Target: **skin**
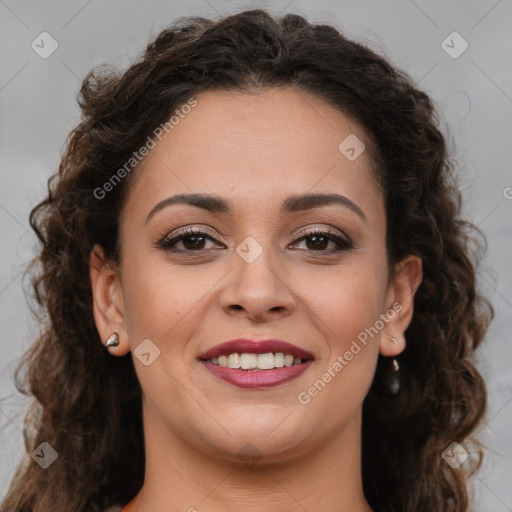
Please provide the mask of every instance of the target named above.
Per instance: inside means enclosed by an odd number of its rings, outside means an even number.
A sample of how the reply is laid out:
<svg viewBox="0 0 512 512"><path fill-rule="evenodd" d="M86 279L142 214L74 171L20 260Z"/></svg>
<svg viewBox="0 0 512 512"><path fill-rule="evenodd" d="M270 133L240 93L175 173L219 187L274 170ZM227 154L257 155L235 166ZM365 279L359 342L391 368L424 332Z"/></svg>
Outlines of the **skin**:
<svg viewBox="0 0 512 512"><path fill-rule="evenodd" d="M113 356L123 356L149 338L161 353L148 367L136 357L132 358L142 387L146 458L146 480L139 494L125 509L130 512L196 511L371 511L362 491L360 451L362 404L372 382L378 356L394 357L405 349L404 333L413 315L413 297L421 281L421 259L410 255L397 265L394 279L388 269L385 246L386 219L383 196L371 171L369 150L350 162L337 147L351 133L364 142L367 138L362 128L321 99L284 87L247 94L236 92L208 92L197 96L198 105L150 152L137 172L120 216L122 259L118 267L104 258L100 245L91 252L91 277L96 325L103 341L117 330L121 345L108 349ZM312 352L316 360L308 370L292 381L266 389L240 389L213 376L196 357L218 343L240 337L282 339ZM359 334L372 325L397 302L403 307L333 379L306 404L299 403L298 394L307 390L347 351ZM278 212L283 200L291 194L338 192L357 204L364 213L366 221L346 206L332 204L284 215ZM146 224L147 215L158 202L179 193L206 193L219 195L231 203L231 213L214 213L189 205L172 205L157 211ZM199 239L200 255L191 255L191 243L178 242L175 253L155 246L166 235L188 226L206 232L216 240ZM304 237L304 229L332 227L335 233L352 238L355 248L333 253L338 244L323 239L319 247ZM235 250L250 235L263 249L263 253L249 264ZM242 459L239 453L255 452L254 459Z"/></svg>

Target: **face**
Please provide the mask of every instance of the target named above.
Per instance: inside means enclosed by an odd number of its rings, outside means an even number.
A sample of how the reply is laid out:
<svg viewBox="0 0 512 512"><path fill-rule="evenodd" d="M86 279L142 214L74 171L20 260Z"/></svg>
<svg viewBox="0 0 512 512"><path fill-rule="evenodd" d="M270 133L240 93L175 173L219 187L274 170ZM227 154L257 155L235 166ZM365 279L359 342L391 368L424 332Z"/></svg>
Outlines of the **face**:
<svg viewBox="0 0 512 512"><path fill-rule="evenodd" d="M396 278L391 278L386 258L386 216L383 196L371 171L368 149L356 157L340 143L350 136L364 142L367 136L360 126L320 99L288 89L272 89L252 94L211 92L196 96L197 104L149 153L131 185L120 219L122 259L115 273L100 265L91 271L97 327L103 340L114 330L120 332L121 345L112 352L119 356L131 351L142 388L146 426L209 453L235 459L249 442L269 460L285 460L318 448L337 436L354 439L360 427L361 406L373 379L378 353L391 357L405 349L403 334L412 315L412 296L419 283L420 263L412 257L403 261ZM294 346L269 344L259 352L271 352L272 356L253 356L255 345L235 345L214 350L218 345L241 337L257 343L276 338ZM205 194L221 201L192 204L167 201L178 195ZM242 365L279 366L274 369L226 369L222 365L241 362L233 353L244 353ZM334 199L307 200L307 195L329 194Z"/></svg>

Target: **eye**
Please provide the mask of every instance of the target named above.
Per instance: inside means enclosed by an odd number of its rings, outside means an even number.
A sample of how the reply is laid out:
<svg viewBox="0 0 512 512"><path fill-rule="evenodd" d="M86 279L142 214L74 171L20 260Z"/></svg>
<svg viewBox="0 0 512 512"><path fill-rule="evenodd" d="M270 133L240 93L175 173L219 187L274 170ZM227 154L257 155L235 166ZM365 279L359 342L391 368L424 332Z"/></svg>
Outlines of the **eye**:
<svg viewBox="0 0 512 512"><path fill-rule="evenodd" d="M167 235L157 243L158 247L166 251L187 253L202 252L212 248L205 247L208 241L217 242L215 238L203 231L188 228L171 237ZM306 241L306 249L314 252L325 253L335 253L348 250L353 249L354 245L349 237L341 236L330 230L315 229L307 232L291 245L296 245L303 241ZM331 250L326 249L329 243L334 243L338 248ZM182 243L182 248L177 246Z"/></svg>
<svg viewBox="0 0 512 512"><path fill-rule="evenodd" d="M350 238L341 236L336 234L331 230L314 229L314 230L309 231L295 242L294 245L302 241L306 241L306 248L311 250L314 252L322 252L335 253L346 250L353 249L354 245L350 239ZM327 250L327 247L330 242L335 243L339 248L332 250Z"/></svg>
<svg viewBox="0 0 512 512"><path fill-rule="evenodd" d="M203 231L195 230L191 228L187 228L179 233L172 237L166 236L156 245L162 249L177 252L193 252L206 250L204 246L207 241L211 241L215 242L215 239ZM180 242L183 248L177 249L175 248Z"/></svg>

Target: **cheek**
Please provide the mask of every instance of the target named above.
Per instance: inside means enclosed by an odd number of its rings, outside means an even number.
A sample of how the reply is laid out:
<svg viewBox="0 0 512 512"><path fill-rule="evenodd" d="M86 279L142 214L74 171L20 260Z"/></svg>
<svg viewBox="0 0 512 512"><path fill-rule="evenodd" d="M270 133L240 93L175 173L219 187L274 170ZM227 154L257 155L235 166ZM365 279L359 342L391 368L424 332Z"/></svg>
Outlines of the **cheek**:
<svg viewBox="0 0 512 512"><path fill-rule="evenodd" d="M381 264L360 260L358 264L344 266L330 272L323 271L314 276L310 275L301 277L300 294L312 313L312 319L316 318L320 321L319 326L323 326L322 331L330 341L331 351L340 351L363 331L374 324L382 312L383 314L386 275Z"/></svg>
<svg viewBox="0 0 512 512"><path fill-rule="evenodd" d="M143 255L137 255L137 247L127 248L122 270L123 274L123 295L126 320L132 342L135 346L141 339L147 338L160 340L164 330L168 330L177 319L176 317L183 309L178 298L182 296L179 289L179 285L169 279L169 270L157 265L150 258Z"/></svg>
<svg viewBox="0 0 512 512"><path fill-rule="evenodd" d="M383 277L369 266L359 271L354 267L329 278L329 293L323 292L326 288L321 282L317 281L320 288L314 296L310 295L307 300L314 310L317 326L326 341L313 373L298 397L300 403L315 410L321 415L327 409L334 412L326 422L325 428L338 428L340 422L346 421L361 405L372 383L378 356L379 333L372 330L383 312L385 286Z"/></svg>
<svg viewBox="0 0 512 512"><path fill-rule="evenodd" d="M172 266L159 257L149 256L144 259L133 255L125 260L125 277L123 281L123 292L126 320L132 343L135 347L142 339L148 338L154 340L157 345L166 349L161 354L171 353L175 355L184 351L185 344L199 324L199 317L203 302L208 300L208 295L218 282L221 276L211 270L187 267Z"/></svg>

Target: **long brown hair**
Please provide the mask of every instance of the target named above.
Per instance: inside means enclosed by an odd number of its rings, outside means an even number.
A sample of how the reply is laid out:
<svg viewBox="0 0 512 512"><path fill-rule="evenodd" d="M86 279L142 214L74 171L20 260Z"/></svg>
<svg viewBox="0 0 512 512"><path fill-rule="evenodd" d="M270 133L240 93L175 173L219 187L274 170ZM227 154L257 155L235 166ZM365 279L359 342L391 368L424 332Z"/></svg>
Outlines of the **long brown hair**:
<svg viewBox="0 0 512 512"><path fill-rule="evenodd" d="M263 10L249 10L215 21L197 17L180 18L148 45L143 55L122 74L101 66L84 79L79 98L83 118L70 135L58 170L48 181L48 196L32 209L29 220L43 247L28 270L44 330L33 346L24 354L16 375L17 388L34 399L25 421L26 460L21 462L1 509L18 512L76 511L99 512L112 505L130 501L143 485L145 460L142 426L141 391L130 354L113 359L102 346L93 318L88 256L94 244L101 244L109 257L118 262L118 217L135 169L102 199L97 192L171 114L190 98L208 90L233 90L251 92L258 88L290 86L321 98L358 122L371 137L375 174L383 190L387 214L387 249L390 265L411 253L423 259L423 281L415 296L413 320L406 332L407 348L400 357L400 391L392 395L388 390L389 358L379 357L375 379L363 406L363 441L362 464L364 492L370 505L377 511L467 511L466 477L480 465L482 449L468 441L487 409L485 384L471 360L494 314L491 304L478 293L475 281L479 250L486 240L475 226L460 218L461 197L433 103L427 94L417 89L412 79L370 48L344 37L337 29L326 24L311 24L301 16L289 14L278 19ZM454 441L464 445L472 455L464 465L454 469L442 457L443 450ZM58 459L44 470L27 455L44 441L58 451Z"/></svg>

